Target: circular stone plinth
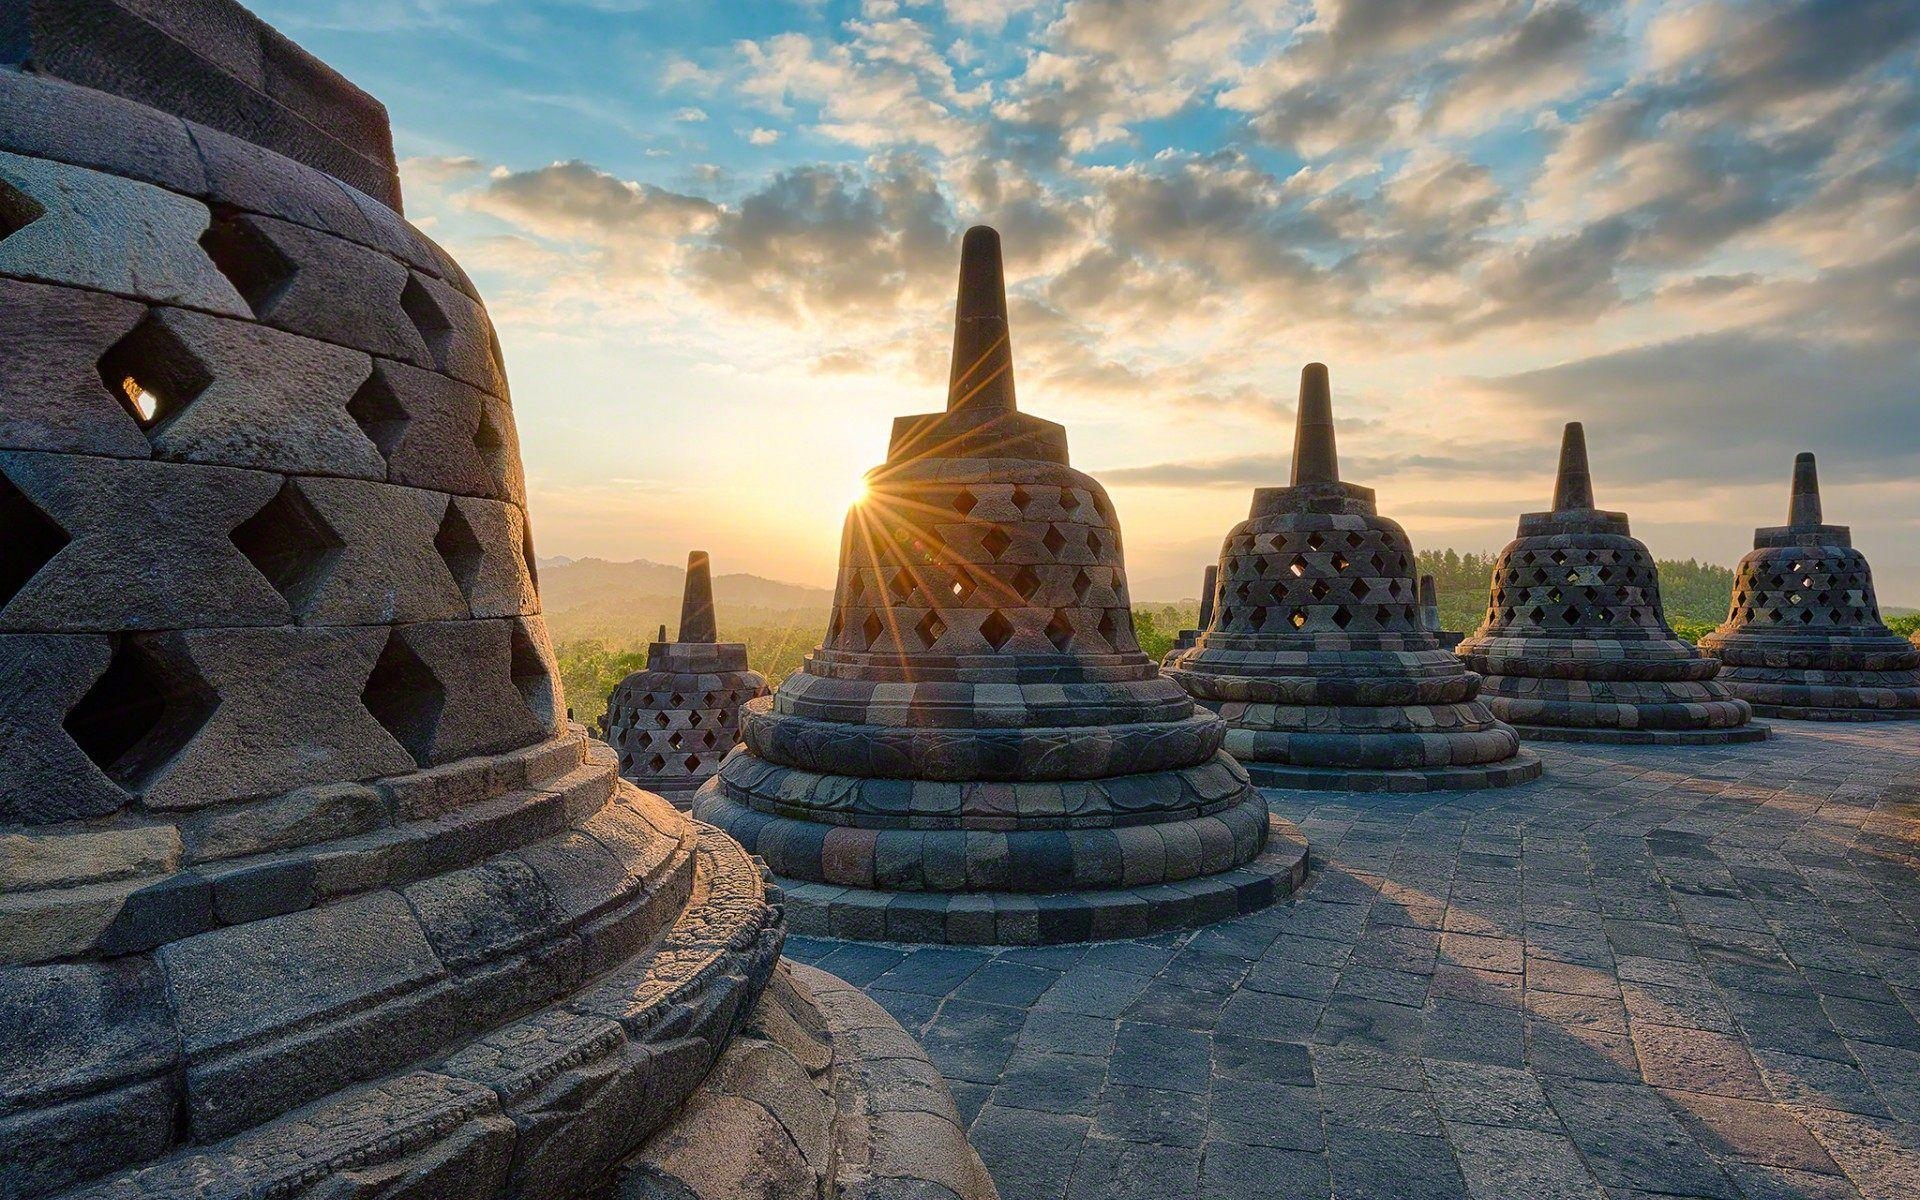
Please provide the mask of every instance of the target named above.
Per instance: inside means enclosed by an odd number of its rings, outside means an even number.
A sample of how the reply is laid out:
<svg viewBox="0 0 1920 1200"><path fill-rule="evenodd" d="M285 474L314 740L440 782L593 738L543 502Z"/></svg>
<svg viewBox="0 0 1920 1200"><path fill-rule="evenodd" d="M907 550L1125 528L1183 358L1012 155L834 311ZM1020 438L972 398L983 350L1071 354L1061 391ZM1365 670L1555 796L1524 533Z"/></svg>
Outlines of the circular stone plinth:
<svg viewBox="0 0 1920 1200"><path fill-rule="evenodd" d="M1537 755L1523 749L1510 758L1490 764L1415 770L1370 770L1246 761L1242 763L1257 786L1267 788L1392 793L1412 793L1509 787L1533 781L1542 775L1543 765Z"/></svg>
<svg viewBox="0 0 1920 1200"><path fill-rule="evenodd" d="M1920 709L1825 708L1766 705L1749 701L1755 716L1821 722L1856 723L1889 722L1920 720Z"/></svg>
<svg viewBox="0 0 1920 1200"><path fill-rule="evenodd" d="M1268 841L1259 856L1232 870L1172 883L1120 889L1049 893L979 892L890 892L817 883L777 881L792 934L874 941L987 945L1038 945L1133 938L1213 923L1258 911L1291 894L1305 881L1309 852L1304 834L1289 821L1270 815Z"/></svg>
<svg viewBox="0 0 1920 1200"><path fill-rule="evenodd" d="M1739 726L1726 728L1688 729L1633 729L1586 727L1557 727L1516 724L1512 726L1524 740L1635 745L1714 745L1759 742L1770 736L1770 727L1750 721Z"/></svg>

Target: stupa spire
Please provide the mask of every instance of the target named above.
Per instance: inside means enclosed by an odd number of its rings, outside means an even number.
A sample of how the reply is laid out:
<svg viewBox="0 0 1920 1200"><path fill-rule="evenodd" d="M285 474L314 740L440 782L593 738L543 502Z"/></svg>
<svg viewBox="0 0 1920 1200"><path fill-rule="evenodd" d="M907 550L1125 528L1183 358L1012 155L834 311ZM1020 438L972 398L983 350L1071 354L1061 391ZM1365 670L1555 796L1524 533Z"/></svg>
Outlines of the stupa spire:
<svg viewBox="0 0 1920 1200"><path fill-rule="evenodd" d="M708 552L695 550L689 553L679 628L678 641L685 643L714 643L718 640Z"/></svg>
<svg viewBox="0 0 1920 1200"><path fill-rule="evenodd" d="M1564 429L1553 503L1553 511L1590 510L1595 507L1583 425L1579 422L1568 422Z"/></svg>
<svg viewBox="0 0 1920 1200"><path fill-rule="evenodd" d="M1788 525L1792 527L1817 527L1824 523L1815 456L1812 452L1801 452L1796 457L1793 469Z"/></svg>
<svg viewBox="0 0 1920 1200"><path fill-rule="evenodd" d="M1199 603L1198 628L1204 630L1209 626L1213 615L1218 576L1218 565L1210 565L1204 570L1203 585Z"/></svg>
<svg viewBox="0 0 1920 1200"><path fill-rule="evenodd" d="M1319 483L1334 483L1339 481L1335 432L1332 418L1329 377L1326 365L1316 362L1305 365L1301 374L1291 481L1294 486Z"/></svg>
<svg viewBox="0 0 1920 1200"><path fill-rule="evenodd" d="M968 229L962 240L947 411L1016 411L1016 402L1000 237L992 227L981 225Z"/></svg>

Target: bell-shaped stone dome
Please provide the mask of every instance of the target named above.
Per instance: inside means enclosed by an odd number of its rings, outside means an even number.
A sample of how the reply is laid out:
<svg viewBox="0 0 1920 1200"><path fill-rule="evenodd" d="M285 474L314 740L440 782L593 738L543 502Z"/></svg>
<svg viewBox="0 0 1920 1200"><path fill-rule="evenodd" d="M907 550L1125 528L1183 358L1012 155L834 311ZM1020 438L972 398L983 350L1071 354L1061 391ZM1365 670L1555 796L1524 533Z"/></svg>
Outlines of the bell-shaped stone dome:
<svg viewBox="0 0 1920 1200"><path fill-rule="evenodd" d="M1738 565L1728 619L1699 644L1721 662L1720 681L1760 715L1814 720L1859 721L1920 718L1920 649L1891 633L1881 621L1869 564L1852 545L1848 527L1824 524L1814 455L1802 452L1794 464L1788 525L1756 529L1753 549Z"/></svg>
<svg viewBox="0 0 1920 1200"><path fill-rule="evenodd" d="M768 1106L835 1129L835 1105L863 1102L849 1062L881 1016L821 976L776 965L784 931L755 864L737 844L618 778L612 752L567 722L536 592L513 416L493 327L460 267L400 216L384 109L239 7L219 0L101 3L14 6L0 64L0 671L0 1188L5 1197L570 1197L605 1194L624 1171L656 1181L662 1195L731 1196L724 1164L783 1135L741 1118L772 1079ZM939 1194L992 1195L939 1090L916 1080L913 1118L857 1112L858 1145L796 1154L781 1198L835 1194L835 1176L914 1175L898 1148L922 1143L939 1156ZM686 1156L675 1141L686 1103L697 1105L704 1156ZM758 1048L750 1070L726 1070L747 1042ZM717 1061L728 1104L702 1082Z"/></svg>
<svg viewBox="0 0 1920 1200"><path fill-rule="evenodd" d="M1239 765L1219 750L1225 727L1160 674L1135 641L1115 512L1100 484L1069 466L1063 429L1016 410L998 234L978 226L964 236L948 410L896 420L887 462L867 475L867 494L846 519L835 602L826 642L768 698L747 705L742 746L695 799L694 813L735 835L779 874L796 929L905 940L1024 943L1125 936L1232 915L1268 903L1300 878L1303 848L1292 828L1273 821Z"/></svg>
<svg viewBox="0 0 1920 1200"><path fill-rule="evenodd" d="M1751 709L1716 680L1719 664L1673 633L1662 612L1656 563L1644 544L1630 535L1627 515L1595 509L1583 427L1577 422L1565 426L1552 512L1523 514L1516 539L1505 547L1495 563L1486 618L1456 650L1469 666L1486 677L1483 693L1493 711L1527 737L1557 740L1683 743L1750 741L1767 737L1767 728L1750 722Z"/></svg>
<svg viewBox="0 0 1920 1200"><path fill-rule="evenodd" d="M1220 713L1229 726L1225 745L1260 783L1287 787L1406 791L1510 785L1538 777L1542 765L1476 698L1480 680L1438 644L1423 622L1414 552L1400 525L1377 514L1372 490L1340 481L1327 370L1316 362L1302 371L1291 485L1255 490L1250 518L1231 529L1223 545L1210 621L1190 648L1168 656L1167 673L1203 705Z"/></svg>
<svg viewBox="0 0 1920 1200"><path fill-rule="evenodd" d="M649 646L647 667L626 677L613 689L600 724L603 738L615 748L621 776L686 808L694 791L717 772L722 761L738 742L741 709L748 701L769 693L766 677L749 669L745 644L718 642L708 554L695 550L689 556L678 639L668 642L663 626L659 640Z"/></svg>

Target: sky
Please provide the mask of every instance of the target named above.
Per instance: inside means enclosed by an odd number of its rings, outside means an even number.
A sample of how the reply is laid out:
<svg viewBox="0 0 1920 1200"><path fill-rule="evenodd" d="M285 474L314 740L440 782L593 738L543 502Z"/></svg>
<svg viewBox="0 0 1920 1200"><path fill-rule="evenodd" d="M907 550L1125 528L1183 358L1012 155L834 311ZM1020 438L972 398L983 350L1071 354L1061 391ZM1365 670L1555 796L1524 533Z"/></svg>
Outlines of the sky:
<svg viewBox="0 0 1920 1200"><path fill-rule="evenodd" d="M487 298L508 362L540 554L679 562L690 547L710 549L718 569L830 585L844 507L883 453L892 417L942 407L959 232L979 221L1003 231L1021 408L1067 425L1075 465L1107 485L1120 515L1136 597L1190 596L1256 486L1285 483L1299 367L1330 365L1345 478L1370 486L1419 547L1495 550L1511 537L1518 513L1547 507L1561 423L1585 421L1600 506L1627 511L1657 556L1734 563L1756 526L1782 523L1794 452L1819 454L1829 521L1851 524L1890 604L1920 602L1920 5L1907 0L656 0L255 0L256 10L389 105L409 217L461 259Z"/></svg>

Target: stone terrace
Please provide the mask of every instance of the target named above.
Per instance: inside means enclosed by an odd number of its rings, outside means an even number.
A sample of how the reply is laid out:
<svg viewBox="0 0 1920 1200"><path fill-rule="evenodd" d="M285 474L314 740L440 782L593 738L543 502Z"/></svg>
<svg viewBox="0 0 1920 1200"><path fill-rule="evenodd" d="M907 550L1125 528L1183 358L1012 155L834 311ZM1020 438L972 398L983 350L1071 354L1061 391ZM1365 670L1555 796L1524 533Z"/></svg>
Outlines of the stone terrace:
<svg viewBox="0 0 1920 1200"><path fill-rule="evenodd" d="M1037 949L912 948L790 938L787 952L859 984L919 1036L948 1079L1005 1200L1143 1198L1713 1197L1910 1198L1920 1195L1920 741L1903 727L1821 727L1777 721L1772 742L1719 748L1540 747L1548 777L1517 790L1397 797L1270 791L1270 804L1312 838L1315 873L1294 903L1204 930L1134 942Z"/></svg>

